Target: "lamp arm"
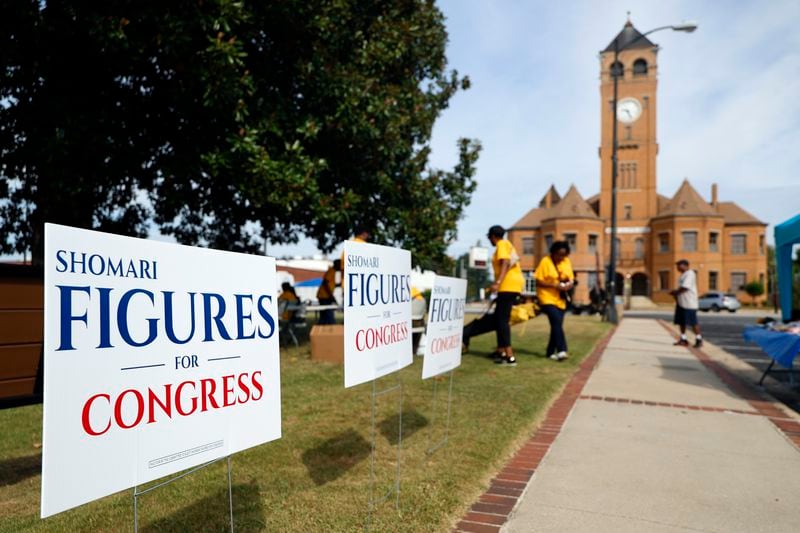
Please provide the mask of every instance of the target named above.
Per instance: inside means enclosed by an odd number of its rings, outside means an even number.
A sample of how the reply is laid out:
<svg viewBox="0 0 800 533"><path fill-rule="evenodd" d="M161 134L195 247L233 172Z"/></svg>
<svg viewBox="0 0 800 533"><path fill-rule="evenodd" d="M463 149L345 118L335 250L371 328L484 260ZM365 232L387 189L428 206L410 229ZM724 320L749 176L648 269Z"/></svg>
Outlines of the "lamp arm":
<svg viewBox="0 0 800 533"><path fill-rule="evenodd" d="M615 52L618 53L622 51L649 35L655 32L668 29L672 29L674 27L671 25L665 26L655 28L648 31L640 35L631 41L621 48L618 48L618 46L615 46Z"/></svg>

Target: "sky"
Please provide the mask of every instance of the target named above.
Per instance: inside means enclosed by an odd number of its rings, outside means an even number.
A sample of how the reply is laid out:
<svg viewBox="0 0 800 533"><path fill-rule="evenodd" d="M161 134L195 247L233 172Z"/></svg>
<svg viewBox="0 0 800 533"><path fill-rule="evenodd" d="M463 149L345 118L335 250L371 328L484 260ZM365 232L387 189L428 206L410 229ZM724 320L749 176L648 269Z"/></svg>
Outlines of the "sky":
<svg viewBox="0 0 800 533"><path fill-rule="evenodd" d="M449 67L470 78L473 87L456 94L433 128L431 167L452 169L457 159L456 139L463 137L478 138L484 147L477 165L477 188L460 224L457 239L448 252L457 257L482 238L493 223L509 227L539 201L552 182L562 194L573 183L585 198L599 192L600 159L599 54L624 26L628 10L635 27L642 32L687 20L697 21L698 30L690 34L665 30L649 36L659 46L657 103L659 155L657 161L658 192L671 198L685 177L708 200L712 183L718 183L720 201L733 201L769 225L768 240L772 242L772 226L800 213L800 30L800 1L622 1L439 0L449 36L447 52ZM314 242L304 240L296 246L269 246L269 255L316 254Z"/></svg>

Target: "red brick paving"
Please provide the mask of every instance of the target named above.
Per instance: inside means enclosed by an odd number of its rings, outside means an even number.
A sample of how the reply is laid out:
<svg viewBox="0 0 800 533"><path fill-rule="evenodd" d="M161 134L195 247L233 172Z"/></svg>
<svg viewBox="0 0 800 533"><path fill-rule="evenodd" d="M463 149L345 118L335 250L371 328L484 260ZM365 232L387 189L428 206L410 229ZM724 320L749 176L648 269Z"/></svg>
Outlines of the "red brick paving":
<svg viewBox="0 0 800 533"><path fill-rule="evenodd" d="M712 412L722 412L752 415L757 415L761 417L762 413L755 411L749 411L709 406L703 406L679 404L664 402L656 402L637 400L627 398L607 397L602 397L586 395L581 395L579 399L588 400L599 400L608 402L625 403L634 403L648 406L667 407L681 409L700 410Z"/></svg>

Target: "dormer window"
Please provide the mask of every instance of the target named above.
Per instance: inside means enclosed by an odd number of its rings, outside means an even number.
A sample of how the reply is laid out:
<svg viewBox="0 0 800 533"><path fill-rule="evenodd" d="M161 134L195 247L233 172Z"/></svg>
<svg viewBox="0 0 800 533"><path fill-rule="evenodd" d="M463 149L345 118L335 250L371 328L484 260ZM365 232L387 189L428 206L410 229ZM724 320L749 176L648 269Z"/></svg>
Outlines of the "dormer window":
<svg viewBox="0 0 800 533"><path fill-rule="evenodd" d="M641 58L636 60L633 64L633 72L634 76L646 75L648 71L648 66L646 60Z"/></svg>

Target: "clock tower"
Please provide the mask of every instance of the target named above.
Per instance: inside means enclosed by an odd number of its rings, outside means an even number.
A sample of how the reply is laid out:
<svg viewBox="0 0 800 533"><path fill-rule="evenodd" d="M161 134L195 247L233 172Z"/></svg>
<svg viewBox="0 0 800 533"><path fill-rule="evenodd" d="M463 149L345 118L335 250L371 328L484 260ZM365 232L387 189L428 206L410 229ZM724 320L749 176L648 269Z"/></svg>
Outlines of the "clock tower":
<svg viewBox="0 0 800 533"><path fill-rule="evenodd" d="M649 219L657 215L658 208L656 188L656 157L658 150L656 139L656 128L657 46L641 34L628 19L620 34L600 53L601 141L599 152L601 164L601 189L599 203L600 216L610 223L611 215L613 116L613 104L614 76L618 76L617 120L618 156L617 189L617 219L619 228L630 227L644 228L648 225ZM621 49L615 65L615 49ZM626 241L623 229L619 238Z"/></svg>

